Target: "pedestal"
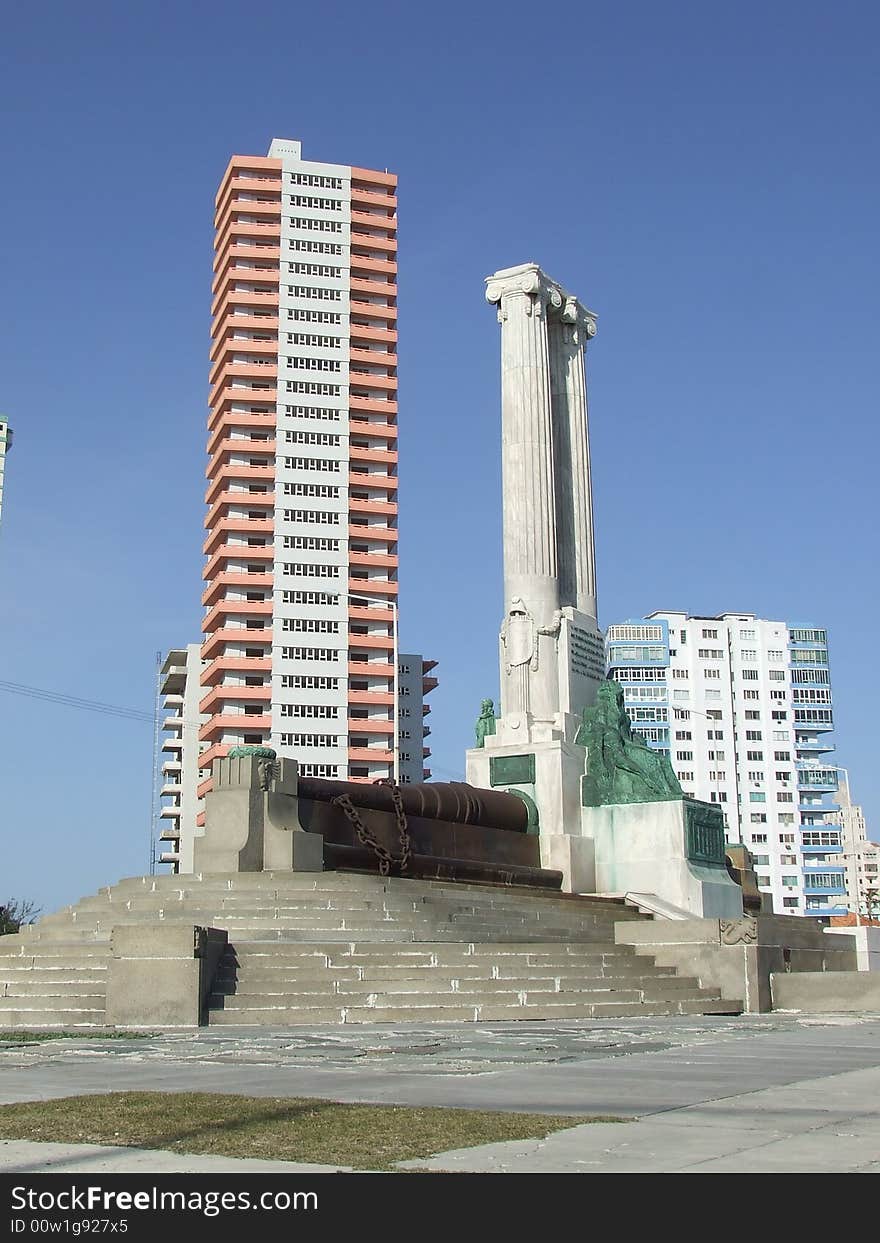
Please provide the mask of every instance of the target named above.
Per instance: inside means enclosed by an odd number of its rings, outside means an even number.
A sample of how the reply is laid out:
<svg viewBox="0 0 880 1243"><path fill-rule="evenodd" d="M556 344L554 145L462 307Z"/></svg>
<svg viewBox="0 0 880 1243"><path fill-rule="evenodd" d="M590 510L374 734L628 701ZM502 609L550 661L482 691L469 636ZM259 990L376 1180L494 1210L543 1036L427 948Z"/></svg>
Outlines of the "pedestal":
<svg viewBox="0 0 880 1243"><path fill-rule="evenodd" d="M581 834L594 842L596 892L610 894L640 893L657 895L663 902L696 918L742 919L742 890L729 878L724 860L724 836L717 840L702 810L708 806L693 800L677 799L581 808Z"/></svg>

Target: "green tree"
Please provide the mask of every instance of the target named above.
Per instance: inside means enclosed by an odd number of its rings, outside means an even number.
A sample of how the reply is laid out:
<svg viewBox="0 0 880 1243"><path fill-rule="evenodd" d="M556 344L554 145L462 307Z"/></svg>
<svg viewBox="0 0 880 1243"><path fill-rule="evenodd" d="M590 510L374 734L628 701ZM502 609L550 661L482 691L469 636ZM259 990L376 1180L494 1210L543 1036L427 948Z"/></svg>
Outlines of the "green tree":
<svg viewBox="0 0 880 1243"><path fill-rule="evenodd" d="M32 901L11 899L4 904L0 904L0 935L17 933L22 925L34 923L40 911Z"/></svg>

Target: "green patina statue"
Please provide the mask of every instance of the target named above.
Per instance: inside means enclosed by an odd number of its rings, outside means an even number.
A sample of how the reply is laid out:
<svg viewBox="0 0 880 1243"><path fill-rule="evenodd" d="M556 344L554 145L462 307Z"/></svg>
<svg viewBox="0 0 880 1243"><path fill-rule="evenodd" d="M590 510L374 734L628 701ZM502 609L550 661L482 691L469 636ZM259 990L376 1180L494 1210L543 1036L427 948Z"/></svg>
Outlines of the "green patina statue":
<svg viewBox="0 0 880 1243"><path fill-rule="evenodd" d="M272 781L279 775L280 767L277 761L277 753L273 748L255 744L244 744L231 747L227 754L227 758L240 758L253 757L258 760L258 772L260 788L267 793L271 788Z"/></svg>
<svg viewBox="0 0 880 1243"><path fill-rule="evenodd" d="M276 757L276 753L274 749L266 746L253 744L237 745L231 747L227 754L227 758L243 758L249 756L255 756L262 759L274 760Z"/></svg>
<svg viewBox="0 0 880 1243"><path fill-rule="evenodd" d="M492 699L482 699L480 714L475 725L476 748L483 747L485 739L488 735L494 735L496 731L496 719L494 709L494 703Z"/></svg>
<svg viewBox="0 0 880 1243"><path fill-rule="evenodd" d="M668 757L650 749L641 737L634 735L624 706L622 689L615 681L606 681L599 686L595 705L584 709L582 723L574 741L587 748L586 774L582 782L582 805L596 807L612 804L665 801L682 798L683 794Z"/></svg>

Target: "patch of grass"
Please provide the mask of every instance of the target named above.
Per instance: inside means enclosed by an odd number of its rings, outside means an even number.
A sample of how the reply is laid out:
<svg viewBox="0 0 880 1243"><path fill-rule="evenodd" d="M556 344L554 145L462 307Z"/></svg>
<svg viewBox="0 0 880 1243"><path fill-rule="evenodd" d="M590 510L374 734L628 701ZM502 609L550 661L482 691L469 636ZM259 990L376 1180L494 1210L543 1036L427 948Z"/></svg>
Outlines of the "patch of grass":
<svg viewBox="0 0 880 1243"><path fill-rule="evenodd" d="M27 1044L59 1039L139 1039L150 1037L151 1033L119 1031L17 1031L0 1032L0 1048L5 1045Z"/></svg>
<svg viewBox="0 0 880 1243"><path fill-rule="evenodd" d="M608 1117L581 1117L434 1108L349 1104L305 1098L267 1098L201 1093L120 1092L0 1106L0 1138L69 1143L106 1144L169 1150L182 1153L297 1161L346 1166L364 1170L388 1170L397 1161L424 1158L440 1152L500 1141L537 1138L587 1122L616 1122L624 1119Z"/></svg>

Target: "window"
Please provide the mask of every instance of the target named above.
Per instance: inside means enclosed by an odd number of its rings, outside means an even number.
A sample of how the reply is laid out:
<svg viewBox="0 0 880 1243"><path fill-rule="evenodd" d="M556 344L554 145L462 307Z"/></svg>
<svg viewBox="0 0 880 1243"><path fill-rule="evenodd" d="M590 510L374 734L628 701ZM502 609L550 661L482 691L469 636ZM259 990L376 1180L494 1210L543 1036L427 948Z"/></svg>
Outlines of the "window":
<svg viewBox="0 0 880 1243"><path fill-rule="evenodd" d="M824 645L827 644L827 631L824 629L802 629L796 628L789 631L791 642L810 642Z"/></svg>
<svg viewBox="0 0 880 1243"><path fill-rule="evenodd" d="M783 854L780 857L780 866L797 866L797 855Z"/></svg>
<svg viewBox="0 0 880 1243"><path fill-rule="evenodd" d="M709 679L720 679L720 670L713 668L706 668L703 670L704 678Z"/></svg>
<svg viewBox="0 0 880 1243"><path fill-rule="evenodd" d="M766 793L762 791L749 791L749 801L753 803L762 803L766 802Z"/></svg>
<svg viewBox="0 0 880 1243"><path fill-rule="evenodd" d="M740 629L739 634L740 641L754 641L755 637L755 629Z"/></svg>
<svg viewBox="0 0 880 1243"><path fill-rule="evenodd" d="M763 751L748 750L746 756L748 761L759 762L763 762Z"/></svg>
<svg viewBox="0 0 880 1243"><path fill-rule="evenodd" d="M293 747L336 747L342 742L339 735L321 734L281 733L281 745Z"/></svg>
<svg viewBox="0 0 880 1243"><path fill-rule="evenodd" d="M613 625L608 628L606 636L607 641L636 641L661 642L663 638L663 630L661 626L655 625Z"/></svg>
<svg viewBox="0 0 880 1243"><path fill-rule="evenodd" d="M840 832L835 832L803 831L803 846L839 846L841 842Z"/></svg>
<svg viewBox="0 0 880 1243"><path fill-rule="evenodd" d="M777 750L774 753L774 759L778 762L790 762L791 754L789 751Z"/></svg>
<svg viewBox="0 0 880 1243"><path fill-rule="evenodd" d="M783 904L784 908L798 908L799 904L798 898L785 896L787 897L783 897Z"/></svg>
<svg viewBox="0 0 880 1243"><path fill-rule="evenodd" d="M768 660L776 662L784 660L784 653L780 650L768 650L767 655Z"/></svg>
<svg viewBox="0 0 880 1243"><path fill-rule="evenodd" d="M307 718L334 718L339 716L339 707L335 705L309 704L280 704L280 714L283 716Z"/></svg>
<svg viewBox="0 0 880 1243"><path fill-rule="evenodd" d="M743 680L758 680L759 676L758 670L754 669L743 669L741 672L741 676Z"/></svg>
<svg viewBox="0 0 880 1243"><path fill-rule="evenodd" d="M293 205L319 210L334 211L342 211L342 200L336 198L314 197L295 194L289 196L289 202Z"/></svg>
<svg viewBox="0 0 880 1243"><path fill-rule="evenodd" d="M750 649L743 649L740 653L740 658L744 661L755 661L757 658L757 651Z"/></svg>
<svg viewBox="0 0 880 1243"><path fill-rule="evenodd" d="M684 762L693 760L693 751L676 751L676 760Z"/></svg>
<svg viewBox="0 0 880 1243"><path fill-rule="evenodd" d="M782 803L793 803L794 799L793 793L788 791L781 791L777 793L777 802Z"/></svg>
<svg viewBox="0 0 880 1243"><path fill-rule="evenodd" d="M757 823L762 824L767 823L767 817L766 813L750 813L750 822L754 824Z"/></svg>
<svg viewBox="0 0 880 1243"><path fill-rule="evenodd" d="M804 888L808 890L813 889L843 889L843 875L840 873L828 873L816 872L816 873L804 873Z"/></svg>
<svg viewBox="0 0 880 1243"><path fill-rule="evenodd" d="M758 690L750 689L744 689L742 693L743 700L758 700L760 697L760 693Z"/></svg>
<svg viewBox="0 0 880 1243"><path fill-rule="evenodd" d="M777 818L779 823L789 825L794 823L794 817L793 813L779 813ZM794 839L793 835L782 835L779 840L788 840L793 841Z"/></svg>
<svg viewBox="0 0 880 1243"><path fill-rule="evenodd" d="M762 731L756 730L746 730L745 735L746 741L762 741Z"/></svg>
<svg viewBox="0 0 880 1243"><path fill-rule="evenodd" d="M760 770L752 770L748 772L748 780L752 782L757 782L759 783L763 781L763 772Z"/></svg>
<svg viewBox="0 0 880 1243"><path fill-rule="evenodd" d="M666 655L666 649L661 645L616 645L609 648L609 656L612 661L630 661L639 663L664 660Z"/></svg>
<svg viewBox="0 0 880 1243"><path fill-rule="evenodd" d="M689 671L685 669L672 669L672 675L674 679L689 679Z"/></svg>
<svg viewBox="0 0 880 1243"><path fill-rule="evenodd" d="M750 836L752 844L767 844L767 833L752 833Z"/></svg>
<svg viewBox="0 0 880 1243"><path fill-rule="evenodd" d="M783 670L774 670L772 669L768 671L768 679L771 681L784 681L786 676L785 671Z"/></svg>
<svg viewBox="0 0 880 1243"><path fill-rule="evenodd" d="M680 771L676 774L680 782L685 781L690 782L694 780L694 773L691 771Z"/></svg>
<svg viewBox="0 0 880 1243"><path fill-rule="evenodd" d="M702 638L707 639L718 639L718 629L707 629L703 628L702 631Z"/></svg>
<svg viewBox="0 0 880 1243"><path fill-rule="evenodd" d="M723 649L716 649L700 648L698 651L698 657L705 659L714 659L719 660L723 659L724 653Z"/></svg>
<svg viewBox="0 0 880 1243"><path fill-rule="evenodd" d="M790 845L794 843L795 839L795 835L792 833L779 834L779 842L785 845ZM781 824L785 818L780 815L779 819ZM788 822L792 822L793 818L789 818Z"/></svg>
<svg viewBox="0 0 880 1243"><path fill-rule="evenodd" d="M723 791L719 793L712 791L710 795L710 802L727 802L728 798L727 793Z"/></svg>
<svg viewBox="0 0 880 1243"><path fill-rule="evenodd" d="M791 779L791 773L787 771L775 771L775 779L781 783L788 783Z"/></svg>
<svg viewBox="0 0 880 1243"><path fill-rule="evenodd" d="M753 855L752 859L755 866L769 866L770 862L769 856L765 855Z"/></svg>
<svg viewBox="0 0 880 1243"><path fill-rule="evenodd" d="M675 739L678 741L690 741L692 738L692 733L688 730L677 730L675 733Z"/></svg>
<svg viewBox="0 0 880 1243"><path fill-rule="evenodd" d="M787 718L787 712L779 710L773 710L771 716L772 714L772 720L778 722L785 721Z"/></svg>
<svg viewBox="0 0 880 1243"><path fill-rule="evenodd" d="M772 731L773 741L788 741L790 736L788 730L776 730Z"/></svg>
<svg viewBox="0 0 880 1243"><path fill-rule="evenodd" d="M746 710L744 715L746 720L760 720L761 715L759 710Z"/></svg>
<svg viewBox="0 0 880 1243"><path fill-rule="evenodd" d="M791 652L791 661L793 665L828 664L828 654L826 649L816 649L796 649Z"/></svg>

